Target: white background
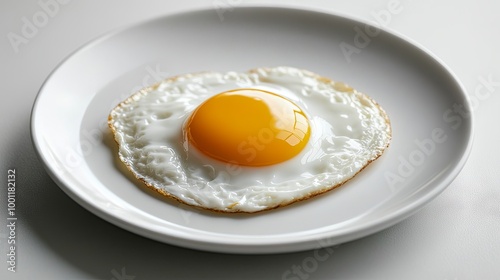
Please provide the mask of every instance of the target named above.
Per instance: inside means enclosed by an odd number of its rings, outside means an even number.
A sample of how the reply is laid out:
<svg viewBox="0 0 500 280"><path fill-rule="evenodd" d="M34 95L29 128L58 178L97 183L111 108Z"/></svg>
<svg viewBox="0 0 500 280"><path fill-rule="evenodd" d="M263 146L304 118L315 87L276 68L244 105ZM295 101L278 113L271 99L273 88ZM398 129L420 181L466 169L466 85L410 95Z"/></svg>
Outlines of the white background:
<svg viewBox="0 0 500 280"><path fill-rule="evenodd" d="M313 251L276 255L227 255L195 251L162 244L133 234L116 227L88 212L63 193L45 172L32 147L29 130L30 111L40 86L57 64L83 44L113 29L151 18L197 8L213 8L217 13L217 6L263 3L285 3L290 1L211 0L187 1L74 1L59 5L59 10L25 42L18 45L9 42L9 33L22 34L23 18L33 22L33 15L43 10L38 1L1 1L0 6L0 48L1 128L0 148L1 170L5 179L1 190L0 221L6 221L6 189L7 169L17 169L17 273L7 272L7 227L0 226L0 279L8 279L281 279L285 272L315 256ZM382 232L333 248L333 254L302 278L307 279L421 279L461 280L466 279L500 279L500 171L500 134L499 130L500 80L500 23L498 19L499 1L422 1L400 0L402 11L392 17L386 28L417 41L444 61L464 84L473 101L475 120L475 143L468 162L461 173L445 192L412 217ZM390 0L362 1L317 1L303 1L302 5L337 12L373 22L375 13L387 8ZM483 78L495 82L488 95L478 95L476 90Z"/></svg>

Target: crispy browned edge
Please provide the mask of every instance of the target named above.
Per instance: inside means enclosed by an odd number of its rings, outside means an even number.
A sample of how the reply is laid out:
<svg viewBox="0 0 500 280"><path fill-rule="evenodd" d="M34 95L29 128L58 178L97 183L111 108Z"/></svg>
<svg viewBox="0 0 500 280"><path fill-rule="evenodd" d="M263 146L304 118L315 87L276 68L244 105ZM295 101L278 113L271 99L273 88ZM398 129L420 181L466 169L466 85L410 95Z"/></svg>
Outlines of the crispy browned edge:
<svg viewBox="0 0 500 280"><path fill-rule="evenodd" d="M308 195L298 199L253 212L237 210L231 210L236 204L236 203L227 208L229 211L205 207L198 205L192 205L161 189L159 189L148 183L133 171L131 166L125 162L121 156L119 156L120 160L133 175L147 187L159 193L164 196L195 208L207 210L218 213L245 213L252 214L275 209L293 204L297 202L303 201L333 190L343 185L349 181L362 171L369 165L380 157L389 146L392 139L392 129L389 117L383 108L374 100L369 96L349 87L348 85L342 84L347 90L346 92L359 95L372 101L378 108L382 114L388 126L388 130L389 138L385 147L384 147L356 173L351 177L344 181L336 185L309 193ZM117 139L117 133L113 125L112 113L124 105L131 102L135 95L144 95L157 87L161 82L172 82L181 77L193 77L205 74L210 72L198 72L200 73L180 75L168 78L151 86L144 88L133 94L115 107L112 110L108 116L108 124L113 134L113 138L119 149L120 149L120 145ZM334 88L336 82L330 79L311 72L307 70L299 69L302 72L324 83L331 84ZM256 68L247 72L249 73L253 73L259 70L270 71L271 68Z"/></svg>

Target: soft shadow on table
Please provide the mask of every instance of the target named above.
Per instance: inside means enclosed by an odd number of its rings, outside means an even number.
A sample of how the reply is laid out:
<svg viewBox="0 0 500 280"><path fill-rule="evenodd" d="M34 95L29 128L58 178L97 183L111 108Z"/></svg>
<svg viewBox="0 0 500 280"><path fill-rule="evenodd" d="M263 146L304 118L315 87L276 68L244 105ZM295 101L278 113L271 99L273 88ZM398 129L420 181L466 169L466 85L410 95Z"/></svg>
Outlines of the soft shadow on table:
<svg viewBox="0 0 500 280"><path fill-rule="evenodd" d="M19 180L18 196L19 202L18 216L34 235L62 259L93 279L135 279L169 279L330 279L337 276L343 279L352 277L353 269L366 271L361 274L369 277L371 271L376 271L379 262L384 261L384 256L373 256L372 252L375 248L397 242L408 242L404 240L394 240L395 237L406 236L397 233L400 228L398 225L374 235L355 241L326 249L285 254L265 255L242 255L220 254L191 250L156 242L121 229L99 218L83 208L66 195L48 176L29 142L29 132L12 142L13 156L7 160L11 166L18 168ZM422 244L408 245L408 254L422 254ZM355 265L346 261L356 259ZM388 246L388 256L390 251L395 246Z"/></svg>

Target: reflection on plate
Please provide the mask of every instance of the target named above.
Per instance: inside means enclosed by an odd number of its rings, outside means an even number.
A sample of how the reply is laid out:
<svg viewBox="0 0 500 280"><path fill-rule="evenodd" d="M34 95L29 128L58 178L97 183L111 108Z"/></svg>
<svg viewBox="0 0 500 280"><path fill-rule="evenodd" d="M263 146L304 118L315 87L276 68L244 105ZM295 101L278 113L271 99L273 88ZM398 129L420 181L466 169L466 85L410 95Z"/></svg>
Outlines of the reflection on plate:
<svg viewBox="0 0 500 280"><path fill-rule="evenodd" d="M354 27L366 28L366 23L327 13L292 8L242 7L225 13L222 21L215 10L202 10L164 17L121 30L86 45L63 62L45 82L35 103L32 115L32 134L34 145L48 172L59 186L78 203L104 219L132 232L167 243L203 250L237 253L273 253L311 249L340 243L362 237L388 227L409 216L434 198L450 184L465 163L472 141L472 119L467 115L455 113L453 106L469 108L463 88L446 67L425 50L387 31L373 32L368 45L358 46ZM349 84L377 100L389 114L393 128L393 139L390 147L382 157L343 187L322 196L275 211L255 214L216 214L184 206L150 193L122 170L106 122L109 110L137 89L166 77L184 73L204 71L242 71L256 67L288 65L309 70Z"/></svg>

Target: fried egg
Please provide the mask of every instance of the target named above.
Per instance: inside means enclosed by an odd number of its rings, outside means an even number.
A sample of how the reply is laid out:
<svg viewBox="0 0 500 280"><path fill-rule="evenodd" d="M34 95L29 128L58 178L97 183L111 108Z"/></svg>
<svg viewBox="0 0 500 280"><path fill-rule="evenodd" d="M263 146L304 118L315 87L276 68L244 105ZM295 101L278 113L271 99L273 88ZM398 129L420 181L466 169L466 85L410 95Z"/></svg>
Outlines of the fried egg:
<svg viewBox="0 0 500 280"><path fill-rule="evenodd" d="M170 78L134 94L111 111L108 122L119 148L118 156L131 172L148 187L164 195L186 204L219 212L256 212L281 207L331 190L345 183L381 155L389 145L391 138L391 127L387 114L374 100L343 83L336 82L308 71L289 67L258 68L245 73L229 72L225 73L211 72L188 74Z"/></svg>

